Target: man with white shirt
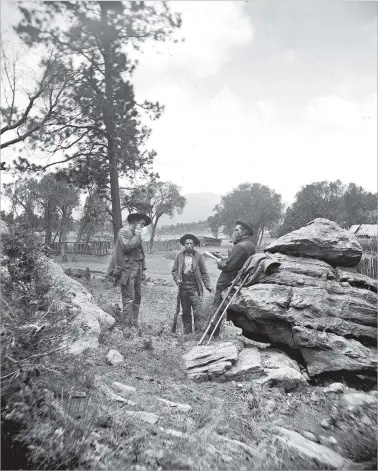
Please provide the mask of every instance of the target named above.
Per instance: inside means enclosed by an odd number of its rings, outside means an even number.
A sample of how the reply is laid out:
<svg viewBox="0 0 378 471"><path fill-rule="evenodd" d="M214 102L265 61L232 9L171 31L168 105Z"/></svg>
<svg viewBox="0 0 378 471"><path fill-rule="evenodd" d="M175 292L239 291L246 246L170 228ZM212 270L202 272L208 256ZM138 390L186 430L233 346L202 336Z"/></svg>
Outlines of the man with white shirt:
<svg viewBox="0 0 378 471"><path fill-rule="evenodd" d="M180 243L184 246L184 250L180 251L176 256L172 270L172 274L175 281L179 288L179 293L182 309L182 314L184 333L188 334L192 332L192 311L193 313L195 330L198 330L198 322L202 305L203 291L203 284L210 293L212 290L210 280L202 254L201 254L193 248L199 245L199 241L197 237L191 234L186 234L180 239Z"/></svg>

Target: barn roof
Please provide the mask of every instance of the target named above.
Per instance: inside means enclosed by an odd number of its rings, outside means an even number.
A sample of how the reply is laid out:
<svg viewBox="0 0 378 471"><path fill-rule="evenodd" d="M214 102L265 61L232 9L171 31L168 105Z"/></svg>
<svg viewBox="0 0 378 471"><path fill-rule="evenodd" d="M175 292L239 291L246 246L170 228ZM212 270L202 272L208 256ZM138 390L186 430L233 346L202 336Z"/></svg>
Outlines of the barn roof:
<svg viewBox="0 0 378 471"><path fill-rule="evenodd" d="M377 225L373 224L355 224L357 225L352 225L349 230L349 232L353 233L357 236L377 237Z"/></svg>

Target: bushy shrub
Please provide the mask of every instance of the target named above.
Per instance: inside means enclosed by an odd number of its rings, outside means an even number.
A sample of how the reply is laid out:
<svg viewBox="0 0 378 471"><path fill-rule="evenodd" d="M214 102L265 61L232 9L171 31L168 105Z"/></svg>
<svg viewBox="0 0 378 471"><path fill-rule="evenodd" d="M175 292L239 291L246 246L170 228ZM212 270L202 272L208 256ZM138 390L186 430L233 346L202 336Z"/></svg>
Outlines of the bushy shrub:
<svg viewBox="0 0 378 471"><path fill-rule="evenodd" d="M2 250L1 269L2 295L1 338L2 421L8 431L6 442L14 444L18 443L27 455L30 469L35 469L33 463L41 469L49 469L63 465L69 468L74 465L79 452L78 445L81 441L83 433L67 416L64 411L58 411L50 385L58 376L62 376L64 365L61 355L64 350L64 339L67 334L67 328L72 316L68 304L49 299L48 294L53 281L48 276L44 246L33 234L24 230L13 228L1 239ZM3 455L3 465L8 457ZM8 448L5 453L10 453Z"/></svg>

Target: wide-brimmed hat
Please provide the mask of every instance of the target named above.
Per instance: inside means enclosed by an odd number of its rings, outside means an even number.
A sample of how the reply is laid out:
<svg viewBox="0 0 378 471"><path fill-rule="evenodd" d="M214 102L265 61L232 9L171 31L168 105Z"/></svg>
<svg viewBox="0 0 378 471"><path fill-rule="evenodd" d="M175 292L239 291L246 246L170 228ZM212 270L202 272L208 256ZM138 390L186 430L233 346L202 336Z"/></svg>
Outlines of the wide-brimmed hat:
<svg viewBox="0 0 378 471"><path fill-rule="evenodd" d="M254 230L251 224L243 222L244 221L236 221L235 225L240 225L248 231L251 236L254 234Z"/></svg>
<svg viewBox="0 0 378 471"><path fill-rule="evenodd" d="M195 235L191 234L186 234L180 238L180 241L181 245L185 245L185 241L188 239L191 239L193 242L195 246L199 246L200 244L199 240Z"/></svg>
<svg viewBox="0 0 378 471"><path fill-rule="evenodd" d="M145 222L145 226L146 226L150 225L152 221L151 220L148 216L142 213L133 213L128 215L127 220L129 223L133 223L136 221L140 220L144 220Z"/></svg>

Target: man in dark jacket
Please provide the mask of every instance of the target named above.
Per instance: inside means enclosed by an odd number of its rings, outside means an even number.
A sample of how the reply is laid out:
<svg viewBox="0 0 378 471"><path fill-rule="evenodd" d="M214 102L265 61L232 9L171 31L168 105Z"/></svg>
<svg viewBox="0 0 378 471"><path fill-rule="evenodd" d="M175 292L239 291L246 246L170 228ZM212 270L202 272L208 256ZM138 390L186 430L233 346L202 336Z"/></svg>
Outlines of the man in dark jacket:
<svg viewBox="0 0 378 471"><path fill-rule="evenodd" d="M193 311L195 330L198 330L198 323L202 304L203 290L203 284L210 293L212 290L210 280L202 254L194 250L194 246L200 245L197 237L191 234L186 234L179 241L185 248L177 254L172 270L172 274L175 281L179 288L179 294L181 302L184 333L188 334L192 332L192 319L191 312Z"/></svg>
<svg viewBox="0 0 378 471"><path fill-rule="evenodd" d="M145 277L144 273L146 269L145 258L142 241L141 234L144 227L148 226L151 222L150 218L143 214L135 213L129 215L127 219L128 225L120 229L115 244L111 261L107 272L107 276L113 276L117 283L121 284L121 290L123 309L126 325L133 326L137 326L141 299L141 294L142 282Z"/></svg>
<svg viewBox="0 0 378 471"><path fill-rule="evenodd" d="M217 262L218 268L222 271L217 282L213 308L214 308L214 313L221 303L222 301L222 293L226 288L230 286L247 259L256 252L255 246L252 241L253 229L251 225L241 221L237 221L233 232L232 239L234 246L230 252L228 258ZM221 322L214 334L215 337L219 335Z"/></svg>

